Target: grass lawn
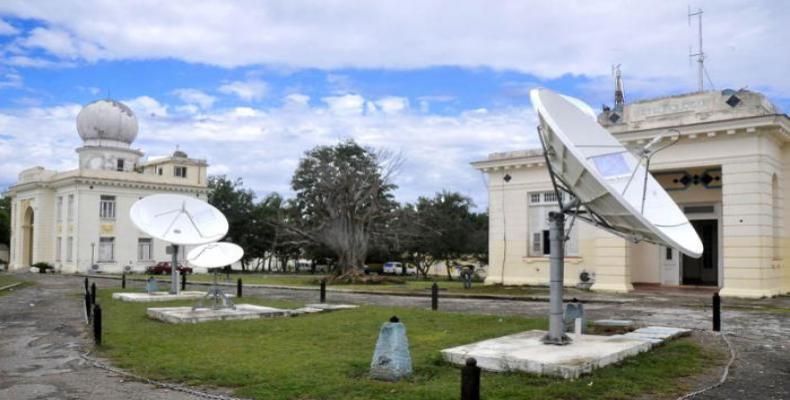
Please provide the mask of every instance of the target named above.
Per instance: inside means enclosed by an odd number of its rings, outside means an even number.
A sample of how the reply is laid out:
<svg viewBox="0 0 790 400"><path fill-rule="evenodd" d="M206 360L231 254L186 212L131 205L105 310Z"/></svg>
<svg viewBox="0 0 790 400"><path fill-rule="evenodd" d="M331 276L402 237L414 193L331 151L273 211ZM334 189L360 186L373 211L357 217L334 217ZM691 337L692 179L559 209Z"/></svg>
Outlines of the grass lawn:
<svg viewBox="0 0 790 400"><path fill-rule="evenodd" d="M543 328L546 320L436 312L419 309L364 306L358 309L288 318L203 323L195 325L171 325L149 320L144 310L152 304L128 303L111 300L111 291L101 290L98 298L103 307L104 337L100 354L109 357L119 366L151 378L199 385L231 388L235 395L260 399L450 399L459 397L460 369L442 362L439 349L526 330ZM575 382L527 375L483 373L482 396L487 399L630 399L647 394L673 395L683 391L689 376L703 371L706 366L717 364L721 356L699 346L690 339L676 340L652 352L632 358L618 366L607 368ZM415 374L409 381L394 383L374 381L366 377L380 325L393 315L399 316L407 328ZM284 307L299 306L288 302L246 298L244 302ZM159 306L187 305L191 302L155 303Z"/></svg>
<svg viewBox="0 0 790 400"><path fill-rule="evenodd" d="M18 282L22 282L22 285L15 286L13 289L14 290L17 290L32 283L21 279L15 276L4 274L0 274L0 287L4 287ZM10 293L12 290L6 289L7 290L0 291L0 296Z"/></svg>
<svg viewBox="0 0 790 400"><path fill-rule="evenodd" d="M474 282L472 288L464 289L461 280L447 281L445 277L438 277L436 281L442 291L457 294L474 294L522 296L548 295L548 288L529 286L511 286L491 285L485 286L480 282ZM230 274L231 282L235 283L237 279L241 278L245 284L261 284L291 286L310 286L317 287L323 275L271 274ZM387 283L381 284L330 284L329 287L334 288L392 293L407 293L428 295L433 281L410 277L402 284ZM213 276L206 274L189 275L188 280L194 282L212 282ZM578 290L571 288L566 288L566 294L571 294ZM144 278L148 275L138 274L128 276L138 278ZM225 282L225 275L220 275L220 282ZM159 276L160 279L169 280L169 276Z"/></svg>

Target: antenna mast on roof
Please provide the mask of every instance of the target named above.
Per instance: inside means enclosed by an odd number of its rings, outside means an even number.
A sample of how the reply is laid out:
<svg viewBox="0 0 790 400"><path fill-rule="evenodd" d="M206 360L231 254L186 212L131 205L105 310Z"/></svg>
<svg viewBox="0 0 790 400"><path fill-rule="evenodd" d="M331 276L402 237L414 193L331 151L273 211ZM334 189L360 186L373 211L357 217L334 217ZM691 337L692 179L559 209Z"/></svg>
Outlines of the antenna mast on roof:
<svg viewBox="0 0 790 400"><path fill-rule="evenodd" d="M697 57L698 69L698 92L704 92L704 64L705 54L703 50L702 20L703 9L699 8L693 14L689 5L688 12L688 22L691 27L691 20L693 16L698 16L698 33L699 45L697 53L692 53L691 46L689 49L689 58Z"/></svg>
<svg viewBox="0 0 790 400"><path fill-rule="evenodd" d="M612 65L612 71L615 83L614 102L614 110L618 112L622 113L624 109L624 94L623 83L620 68L620 64Z"/></svg>

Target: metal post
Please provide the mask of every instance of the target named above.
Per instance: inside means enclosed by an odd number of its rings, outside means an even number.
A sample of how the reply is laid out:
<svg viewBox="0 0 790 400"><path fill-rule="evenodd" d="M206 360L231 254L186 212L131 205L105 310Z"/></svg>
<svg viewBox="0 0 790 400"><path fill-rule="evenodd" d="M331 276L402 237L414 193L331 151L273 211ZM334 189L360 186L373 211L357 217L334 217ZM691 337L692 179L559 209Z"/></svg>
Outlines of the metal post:
<svg viewBox="0 0 790 400"><path fill-rule="evenodd" d="M240 278L238 278L237 283L237 298L241 298L242 296L242 279Z"/></svg>
<svg viewBox="0 0 790 400"><path fill-rule="evenodd" d="M320 303L325 303L326 301L326 279L322 279L320 283Z"/></svg>
<svg viewBox="0 0 790 400"><path fill-rule="evenodd" d="M88 294L89 292L89 282L87 277L85 277L84 280L84 285L85 293Z"/></svg>
<svg viewBox="0 0 790 400"><path fill-rule="evenodd" d="M431 290L431 307L434 311L438 310L438 295L439 289L438 285L435 281L432 285Z"/></svg>
<svg viewBox="0 0 790 400"><path fill-rule="evenodd" d="M84 296L85 315L86 323L89 324L91 323L91 318L92 306L90 298L90 294L86 292Z"/></svg>
<svg viewBox="0 0 790 400"><path fill-rule="evenodd" d="M543 339L543 344L564 345L570 343L570 339L565 333L563 306L564 257L564 213L560 212L550 212L549 216L550 230L549 234L550 242L550 303L549 330L547 335Z"/></svg>
<svg viewBox="0 0 790 400"><path fill-rule="evenodd" d="M179 245L173 244L171 246L172 250L171 273L171 285L170 294L179 295L179 272L177 268L178 262L178 255Z"/></svg>
<svg viewBox="0 0 790 400"><path fill-rule="evenodd" d="M91 304L96 304L96 294L97 290L96 287L95 282L91 284L91 291L90 296Z"/></svg>
<svg viewBox="0 0 790 400"><path fill-rule="evenodd" d="M719 332L721 329L721 301L718 291L713 296L712 302L713 308L713 331Z"/></svg>
<svg viewBox="0 0 790 400"><path fill-rule="evenodd" d="M185 272L182 276L181 274L181 289L182 291L186 290L187 279L187 275Z"/></svg>
<svg viewBox="0 0 790 400"><path fill-rule="evenodd" d="M477 367L477 362L475 358L467 358L465 367L462 367L461 390L461 400L480 400L480 378L481 368Z"/></svg>
<svg viewBox="0 0 790 400"><path fill-rule="evenodd" d="M121 287L123 289L127 288L126 287L126 276L125 271L123 274L122 272Z"/></svg>
<svg viewBox="0 0 790 400"><path fill-rule="evenodd" d="M93 308L93 329L95 344L99 347L102 343L102 312L101 308L99 304L95 304Z"/></svg>

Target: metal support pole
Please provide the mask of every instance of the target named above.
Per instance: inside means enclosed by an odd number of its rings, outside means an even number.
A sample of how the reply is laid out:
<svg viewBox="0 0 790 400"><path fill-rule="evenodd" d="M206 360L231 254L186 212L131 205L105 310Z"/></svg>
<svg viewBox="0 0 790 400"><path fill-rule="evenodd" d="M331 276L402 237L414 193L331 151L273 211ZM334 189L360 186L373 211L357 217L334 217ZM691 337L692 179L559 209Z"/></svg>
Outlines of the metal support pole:
<svg viewBox="0 0 790 400"><path fill-rule="evenodd" d="M122 273L121 286L122 289L125 289L126 287L126 272Z"/></svg>
<svg viewBox="0 0 790 400"><path fill-rule="evenodd" d="M185 272L182 276L181 274L181 289L182 291L186 290L187 279L187 275Z"/></svg>
<svg viewBox="0 0 790 400"><path fill-rule="evenodd" d="M326 279L322 279L320 283L320 303L325 303L326 301Z"/></svg>
<svg viewBox="0 0 790 400"><path fill-rule="evenodd" d="M721 329L721 301L718 291L713 296L712 302L713 310L713 331L719 332Z"/></svg>
<svg viewBox="0 0 790 400"><path fill-rule="evenodd" d="M550 230L549 234L550 242L550 303L549 330L547 335L543 339L543 344L562 345L568 344L572 341L565 333L563 305L564 258L564 244L565 240L564 223L564 213L560 212L550 212L549 216Z"/></svg>
<svg viewBox="0 0 790 400"><path fill-rule="evenodd" d="M96 297L97 291L95 283L96 282L92 283L91 284L91 290L90 297L91 303L92 305L96 304Z"/></svg>
<svg viewBox="0 0 790 400"><path fill-rule="evenodd" d="M84 285L85 293L88 294L89 292L89 282L87 277L85 277L84 280Z"/></svg>
<svg viewBox="0 0 790 400"><path fill-rule="evenodd" d="M95 344L99 347L102 343L102 312L101 308L99 304L95 304L93 308L93 329Z"/></svg>
<svg viewBox="0 0 790 400"><path fill-rule="evenodd" d="M237 283L237 298L241 298L243 293L242 292L242 279L240 278L238 278Z"/></svg>
<svg viewBox="0 0 790 400"><path fill-rule="evenodd" d="M435 311L438 310L438 295L439 289L438 284L434 282L431 287L431 309Z"/></svg>
<svg viewBox="0 0 790 400"><path fill-rule="evenodd" d="M171 273L171 288L169 293L177 295L179 294L179 272L177 267L178 265L178 257L179 245L173 244L171 246L172 250Z"/></svg>
<svg viewBox="0 0 790 400"><path fill-rule="evenodd" d="M477 362L475 358L467 358L465 367L462 367L461 390L461 400L480 400L480 380L481 368L477 366Z"/></svg>

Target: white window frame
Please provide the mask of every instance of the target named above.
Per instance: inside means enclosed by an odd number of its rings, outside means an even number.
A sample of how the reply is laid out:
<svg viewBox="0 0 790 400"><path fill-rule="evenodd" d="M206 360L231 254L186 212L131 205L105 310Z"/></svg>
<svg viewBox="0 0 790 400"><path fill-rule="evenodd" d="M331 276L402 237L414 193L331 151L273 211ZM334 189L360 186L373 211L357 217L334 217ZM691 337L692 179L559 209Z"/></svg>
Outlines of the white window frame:
<svg viewBox="0 0 790 400"><path fill-rule="evenodd" d="M153 238L138 238L138 244L137 253L138 261L153 261ZM147 243L147 248L145 247Z"/></svg>
<svg viewBox="0 0 790 400"><path fill-rule="evenodd" d="M115 241L115 237L100 237L99 241L98 262L115 262L115 254L114 249ZM109 250L106 249L109 248Z"/></svg>
<svg viewBox="0 0 790 400"><path fill-rule="evenodd" d="M57 197L56 206L56 217L57 222L62 222L63 216L63 196L59 196Z"/></svg>
<svg viewBox="0 0 790 400"><path fill-rule="evenodd" d="M528 252L529 257L548 257L550 250L546 242L549 230L548 213L554 211L558 211L556 199L556 195L554 191L529 192L528 195ZM580 255L579 250L579 224L574 224L565 247L565 255L573 257ZM564 199L568 196L561 192L560 197ZM566 229L568 225L566 222Z"/></svg>
<svg viewBox="0 0 790 400"><path fill-rule="evenodd" d="M62 238L63 237L59 236L56 239L56 244L55 261L60 262L62 257Z"/></svg>
<svg viewBox="0 0 790 400"><path fill-rule="evenodd" d="M73 261L73 252L74 238L73 236L69 236L67 240L66 255L66 261L70 262Z"/></svg>
<svg viewBox="0 0 790 400"><path fill-rule="evenodd" d="M114 220L116 217L116 196L106 195L100 195L100 212L99 214L101 219L105 219Z"/></svg>

